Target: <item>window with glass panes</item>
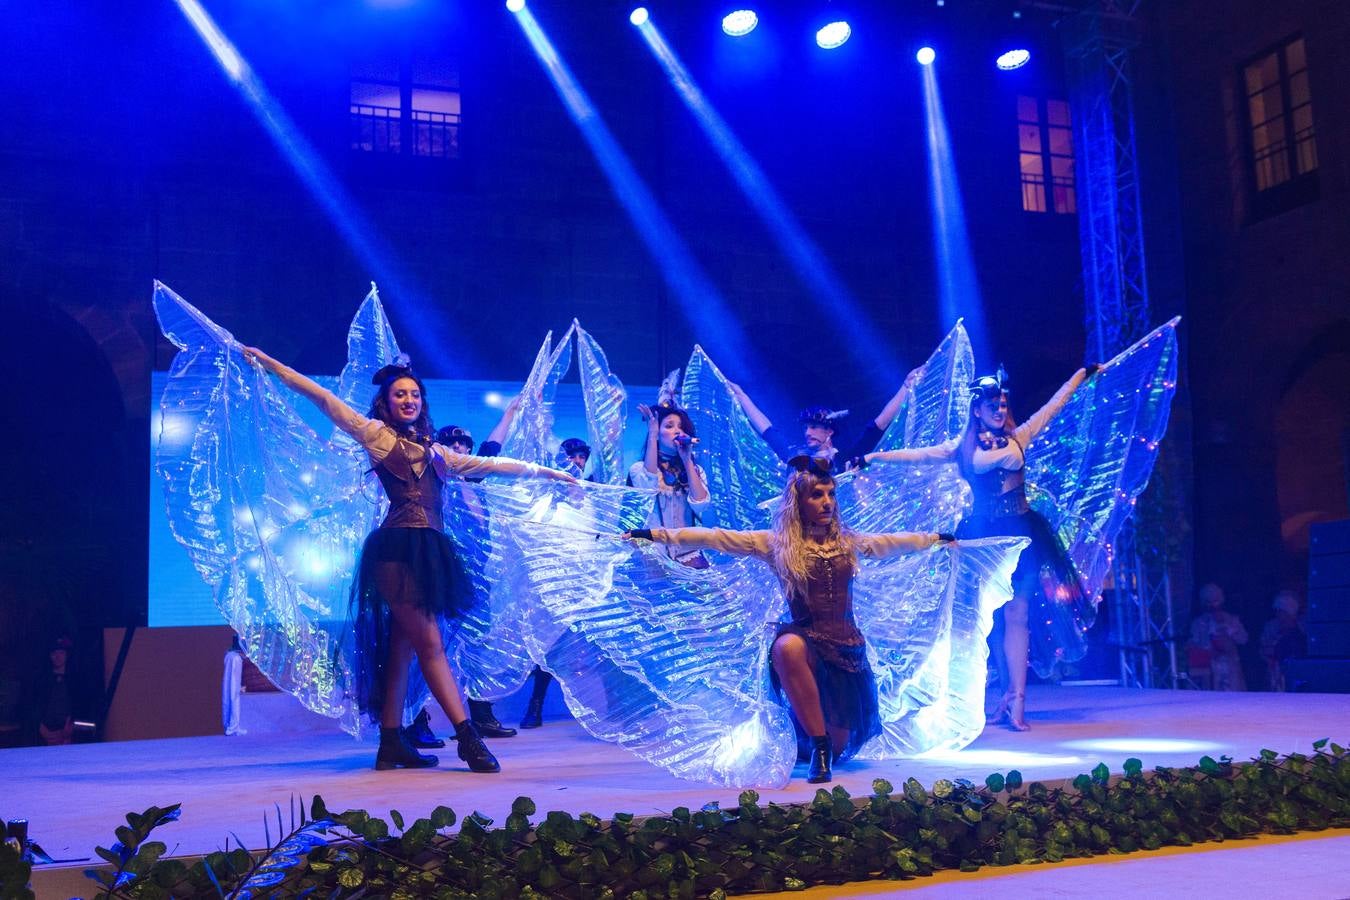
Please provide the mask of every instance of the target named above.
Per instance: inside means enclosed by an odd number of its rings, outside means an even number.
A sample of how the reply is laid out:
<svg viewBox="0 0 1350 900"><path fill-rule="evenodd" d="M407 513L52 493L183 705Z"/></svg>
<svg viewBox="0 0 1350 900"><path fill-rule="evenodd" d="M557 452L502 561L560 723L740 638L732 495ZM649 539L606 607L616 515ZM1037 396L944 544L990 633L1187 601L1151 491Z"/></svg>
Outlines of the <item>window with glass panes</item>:
<svg viewBox="0 0 1350 900"><path fill-rule="evenodd" d="M1318 163L1304 39L1297 37L1243 66L1243 74L1250 139L1253 184L1259 193L1316 170Z"/></svg>
<svg viewBox="0 0 1350 900"><path fill-rule="evenodd" d="M1018 96L1017 103L1020 172L1023 210L1031 212L1049 212L1071 214L1076 212L1076 201L1070 109L1067 101L1024 96Z"/></svg>
<svg viewBox="0 0 1350 900"><path fill-rule="evenodd" d="M355 150L432 157L451 158L459 156L460 96L458 71L446 59L413 57L401 61L390 59L363 62L352 66L350 109L351 148Z"/></svg>

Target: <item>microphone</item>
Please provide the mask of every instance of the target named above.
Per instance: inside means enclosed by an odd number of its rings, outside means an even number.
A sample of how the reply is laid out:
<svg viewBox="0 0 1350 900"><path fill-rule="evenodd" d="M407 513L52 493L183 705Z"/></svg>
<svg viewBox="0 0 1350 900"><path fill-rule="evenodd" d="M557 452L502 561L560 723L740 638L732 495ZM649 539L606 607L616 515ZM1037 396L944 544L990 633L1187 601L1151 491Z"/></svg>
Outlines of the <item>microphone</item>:
<svg viewBox="0 0 1350 900"><path fill-rule="evenodd" d="M688 447L691 445L695 445L700 443L699 438L686 435L681 435L674 440L676 444L682 447Z"/></svg>

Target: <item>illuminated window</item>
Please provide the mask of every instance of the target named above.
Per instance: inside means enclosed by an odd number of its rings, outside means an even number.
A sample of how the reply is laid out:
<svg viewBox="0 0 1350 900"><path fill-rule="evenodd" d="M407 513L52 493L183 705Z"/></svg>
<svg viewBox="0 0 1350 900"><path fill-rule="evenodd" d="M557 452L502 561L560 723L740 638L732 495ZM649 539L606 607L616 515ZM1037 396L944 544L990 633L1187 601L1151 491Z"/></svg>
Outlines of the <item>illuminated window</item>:
<svg viewBox="0 0 1350 900"><path fill-rule="evenodd" d="M1316 171L1318 163L1304 40L1299 36L1243 66L1243 83L1249 127L1253 185L1258 194Z"/></svg>
<svg viewBox="0 0 1350 900"><path fill-rule="evenodd" d="M1073 148L1069 105L1066 101L1019 96L1017 100L1019 159L1023 210L1031 212L1049 212L1072 214L1076 212Z"/></svg>
<svg viewBox="0 0 1350 900"><path fill-rule="evenodd" d="M459 156L460 98L458 71L447 60L415 57L401 62L391 59L357 64L352 66L350 109L351 149L359 151L440 158L453 158Z"/></svg>

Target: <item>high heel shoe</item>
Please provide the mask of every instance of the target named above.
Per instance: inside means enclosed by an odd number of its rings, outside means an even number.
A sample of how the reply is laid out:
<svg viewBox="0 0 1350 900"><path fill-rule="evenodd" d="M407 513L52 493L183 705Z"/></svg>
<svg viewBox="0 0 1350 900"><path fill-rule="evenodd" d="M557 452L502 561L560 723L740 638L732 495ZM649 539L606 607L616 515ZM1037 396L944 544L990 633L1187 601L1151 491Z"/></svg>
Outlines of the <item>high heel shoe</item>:
<svg viewBox="0 0 1350 900"><path fill-rule="evenodd" d="M470 771L478 773L495 773L500 771L500 764L485 744L475 724L470 720L465 720L456 725L457 752L460 759L468 764Z"/></svg>
<svg viewBox="0 0 1350 900"><path fill-rule="evenodd" d="M814 784L832 781L832 750L829 735L819 737L811 736L811 747L807 782Z"/></svg>
<svg viewBox="0 0 1350 900"><path fill-rule="evenodd" d="M1025 721L1025 692L1016 692L1011 695L1006 714L1007 725L1012 731L1023 732L1031 730L1031 726Z"/></svg>
<svg viewBox="0 0 1350 900"><path fill-rule="evenodd" d="M437 756L418 754L407 738L402 729L398 727L389 728L380 727L380 742L374 768L381 771L399 767L410 768L423 768L436 766L438 762Z"/></svg>

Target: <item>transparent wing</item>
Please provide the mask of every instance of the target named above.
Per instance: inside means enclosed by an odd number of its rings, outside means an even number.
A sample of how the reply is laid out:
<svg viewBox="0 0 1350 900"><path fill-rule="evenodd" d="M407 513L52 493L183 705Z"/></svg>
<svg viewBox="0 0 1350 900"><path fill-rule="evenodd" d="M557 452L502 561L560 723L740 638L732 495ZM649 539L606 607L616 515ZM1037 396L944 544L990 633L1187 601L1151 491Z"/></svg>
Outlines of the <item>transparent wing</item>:
<svg viewBox="0 0 1350 900"><path fill-rule="evenodd" d="M605 354L593 337L574 321L578 351L578 368L592 449L591 470L597 481L612 484L622 484L627 474L623 458L623 440L626 421L625 409L626 395L622 382L610 370Z"/></svg>
<svg viewBox="0 0 1350 900"><path fill-rule="evenodd" d="M996 538L940 546L931 552L875 561L865 559L854 585L855 613L860 628L867 637L870 661L876 678L883 733L865 745L859 755L864 758L881 759L910 756L936 749L961 749L979 735L984 726L984 694L988 639L994 610L1011 597L1010 579L1019 555L1028 542L1023 538Z"/></svg>
<svg viewBox="0 0 1350 900"><path fill-rule="evenodd" d="M572 713L587 731L683 778L734 786L783 786L795 765L796 741L789 716L773 697L768 674L768 652L782 608L781 592L766 566L751 560L727 561L703 571L683 567L652 548L564 528L520 520L508 524L518 562L538 600L525 631L531 654L558 678ZM634 505L649 505L651 496L643 493Z"/></svg>
<svg viewBox="0 0 1350 900"><path fill-rule="evenodd" d="M240 636L248 655L277 686L295 695L307 708L336 718L352 733L360 729L357 712L348 698L351 673L345 618L351 575L360 544L380 509L363 494L361 473L348 449L323 440L290 403L291 398L260 370L244 362L234 338L162 284L155 283L154 306L165 336L179 348L160 404L166 429L157 442L155 465L165 491L166 512L171 529L212 591L222 616Z"/></svg>
<svg viewBox="0 0 1350 900"><path fill-rule="evenodd" d="M550 467L554 464L558 441L554 435L553 407L558 383L570 367L572 350L571 337L577 325L573 324L555 346L552 342L552 332L548 333L537 355L522 392L520 407L503 443L502 455Z"/></svg>
<svg viewBox="0 0 1350 900"><path fill-rule="evenodd" d="M1084 594L1095 602L1111 564L1111 544L1147 483L1167 424L1177 376L1177 317L1160 327L1104 365L1095 377L1079 388L1064 408L1027 449L1027 488L1032 505L1052 524L1078 572Z"/></svg>
<svg viewBox="0 0 1350 900"><path fill-rule="evenodd" d="M869 532L922 531L953 532L968 502L969 490L954 464L917 466L878 465L841 481L838 490L841 516L857 530ZM974 357L964 326L959 322L917 370L919 374L908 402L882 437L878 450L937 445L960 433L964 429L970 383L974 377Z"/></svg>
<svg viewBox="0 0 1350 900"><path fill-rule="evenodd" d="M975 378L973 352L963 323L959 320L926 361L914 371L918 374L909 399L883 435L878 450L931 446L941 443L960 433L964 429L970 382Z"/></svg>
<svg viewBox="0 0 1350 900"><path fill-rule="evenodd" d="M723 527L749 530L766 527L770 514L760 505L780 495L784 478L784 467L771 448L756 432L732 394L726 378L699 346L695 346L686 368L682 389L682 402L694 420L700 436L699 461L708 475L714 505L707 519Z"/></svg>

